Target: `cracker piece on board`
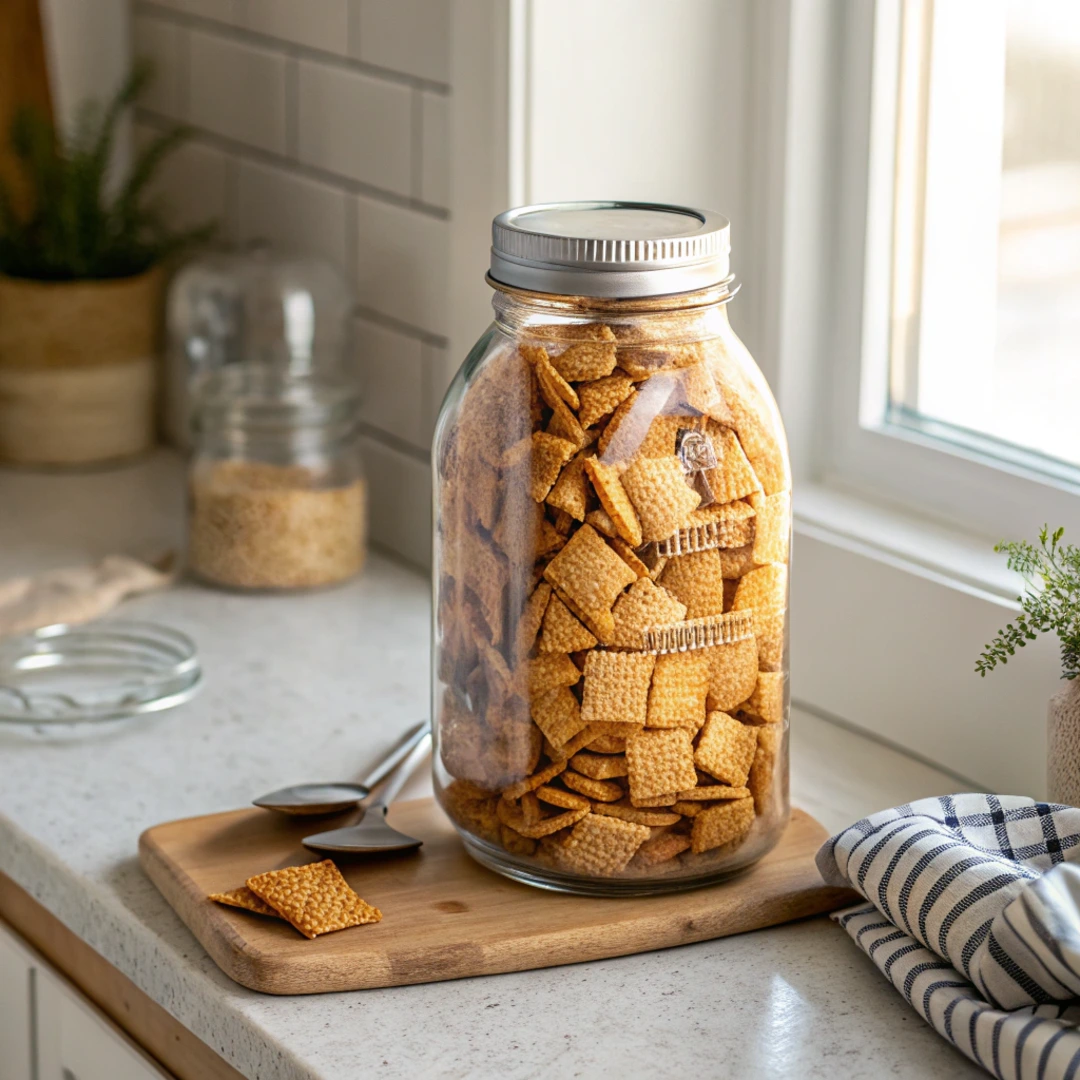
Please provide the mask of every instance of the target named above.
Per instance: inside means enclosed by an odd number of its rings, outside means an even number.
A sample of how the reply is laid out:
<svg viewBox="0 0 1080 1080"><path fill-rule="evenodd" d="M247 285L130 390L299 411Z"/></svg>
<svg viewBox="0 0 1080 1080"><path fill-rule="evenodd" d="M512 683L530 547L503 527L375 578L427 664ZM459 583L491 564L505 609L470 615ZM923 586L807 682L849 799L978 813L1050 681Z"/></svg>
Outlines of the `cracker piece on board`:
<svg viewBox="0 0 1080 1080"><path fill-rule="evenodd" d="M284 918L275 909L255 894L246 885L223 893L209 894L208 899L220 904L249 911L261 915L277 918Z"/></svg>
<svg viewBox="0 0 1080 1080"><path fill-rule="evenodd" d="M380 911L360 898L348 884L333 862L328 860L271 871L249 878L246 883L248 889L273 908L307 938L312 939L321 934L351 927L381 921L382 915Z"/></svg>
<svg viewBox="0 0 1080 1080"><path fill-rule="evenodd" d="M644 730L628 739L626 755L631 799L634 805L640 805L640 801L676 792L696 785L697 779L694 763L694 751L690 734L686 729L676 728L664 730Z"/></svg>
<svg viewBox="0 0 1080 1080"><path fill-rule="evenodd" d="M686 517L700 503L700 495L688 486L682 466L677 457L673 455L668 457L635 459L622 476L622 484L638 515L644 541L660 541L669 537L684 525Z"/></svg>
<svg viewBox="0 0 1080 1080"><path fill-rule="evenodd" d="M697 854L743 839L752 827L755 818L753 798L747 797L709 807L693 819L691 838L691 850Z"/></svg>
<svg viewBox="0 0 1080 1080"><path fill-rule="evenodd" d="M709 714L698 740L693 759L695 765L724 784L734 787L745 786L757 743L757 731L754 727L742 724L728 714L718 711ZM693 785L686 785L687 789L697 787Z"/></svg>
<svg viewBox="0 0 1080 1080"><path fill-rule="evenodd" d="M595 650L586 658L582 704L582 717L588 723L645 724L649 689L655 658L650 654L637 652L611 652Z"/></svg>

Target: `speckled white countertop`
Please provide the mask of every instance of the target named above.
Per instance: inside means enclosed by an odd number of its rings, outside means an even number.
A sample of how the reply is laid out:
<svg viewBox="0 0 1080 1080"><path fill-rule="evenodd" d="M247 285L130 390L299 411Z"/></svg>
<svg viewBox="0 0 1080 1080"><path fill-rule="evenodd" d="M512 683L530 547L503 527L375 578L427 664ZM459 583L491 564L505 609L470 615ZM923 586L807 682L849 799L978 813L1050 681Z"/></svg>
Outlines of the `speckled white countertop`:
<svg viewBox="0 0 1080 1080"><path fill-rule="evenodd" d="M427 710L428 596L426 580L384 557L374 557L363 580L339 590L293 597L244 597L187 585L127 604L124 615L168 622L198 639L207 683L199 698L172 712L98 735L63 740L0 731L0 868L236 1068L250 1078L461 1078L743 1076L857 1078L983 1076L911 1012L861 952L826 918L738 937L595 963L448 983L299 998L268 998L240 988L224 977L141 872L135 855L139 832L157 822L243 806L254 794L290 781L357 771ZM163 454L138 466L95 475L55 476L0 472L0 577L90 560L116 550L147 554L178 544L181 498L178 462ZM950 777L833 725L802 713L793 720L793 798L833 829L879 806L954 789Z"/></svg>

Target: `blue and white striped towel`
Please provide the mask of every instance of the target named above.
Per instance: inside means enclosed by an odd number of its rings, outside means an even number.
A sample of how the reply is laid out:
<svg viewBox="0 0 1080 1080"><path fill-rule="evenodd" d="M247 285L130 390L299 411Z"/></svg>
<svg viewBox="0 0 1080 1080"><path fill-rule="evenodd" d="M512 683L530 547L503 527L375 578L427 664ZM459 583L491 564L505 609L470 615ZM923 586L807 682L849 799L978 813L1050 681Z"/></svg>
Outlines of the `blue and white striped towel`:
<svg viewBox="0 0 1080 1080"><path fill-rule="evenodd" d="M1004 796L965 794L917 801L869 816L829 840L818 852L817 864L826 883L854 888L870 901L833 916L926 1021L970 1058L1001 1080L1080 1080L1080 866L1067 860L1080 861L1080 809Z"/></svg>

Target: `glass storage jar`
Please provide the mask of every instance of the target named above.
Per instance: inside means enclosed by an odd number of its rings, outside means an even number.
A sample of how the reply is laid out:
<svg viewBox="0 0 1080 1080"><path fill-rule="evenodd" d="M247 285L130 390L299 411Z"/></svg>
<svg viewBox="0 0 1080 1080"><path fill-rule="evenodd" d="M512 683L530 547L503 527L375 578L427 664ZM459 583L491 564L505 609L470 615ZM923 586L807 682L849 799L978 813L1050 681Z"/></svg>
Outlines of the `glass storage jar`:
<svg viewBox="0 0 1080 1080"><path fill-rule="evenodd" d="M208 583L241 589L281 590L331 585L355 576L363 566L366 544L366 486L356 438L358 393L348 382L323 376L294 376L273 365L243 363L230 366L209 377L198 398L193 428L195 448L189 471L188 560L191 571Z"/></svg>
<svg viewBox="0 0 1080 1080"><path fill-rule="evenodd" d="M534 206L507 212L494 220L491 273L496 318L466 359L443 404L435 439L433 710L437 739L435 791L475 859L506 876L551 889L611 895L669 891L719 879L757 860L776 843L787 822L787 611L791 476L782 424L764 377L729 325L727 305L735 291L728 266L729 224L720 214L673 206L604 202Z"/></svg>

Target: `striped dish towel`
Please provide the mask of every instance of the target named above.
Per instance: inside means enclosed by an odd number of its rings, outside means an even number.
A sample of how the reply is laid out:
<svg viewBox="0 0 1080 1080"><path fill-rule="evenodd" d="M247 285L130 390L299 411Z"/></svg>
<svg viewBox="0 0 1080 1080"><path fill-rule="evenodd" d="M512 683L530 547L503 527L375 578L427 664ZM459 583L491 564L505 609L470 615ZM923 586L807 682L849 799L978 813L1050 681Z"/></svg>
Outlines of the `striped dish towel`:
<svg viewBox="0 0 1080 1080"><path fill-rule="evenodd" d="M1080 861L1080 810L1018 797L966 794L920 800L866 817L829 840L818 852L817 864L826 883L855 889L869 901L833 916L923 1018L967 1056L1001 1080L1080 1080L1080 866L1068 860Z"/></svg>

